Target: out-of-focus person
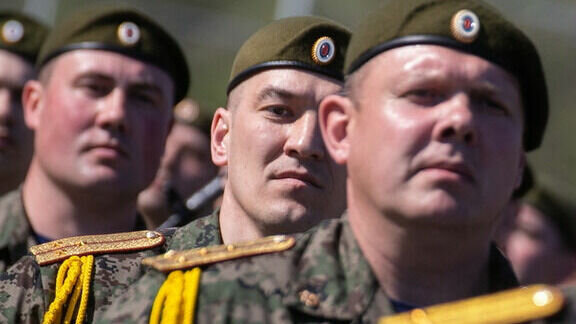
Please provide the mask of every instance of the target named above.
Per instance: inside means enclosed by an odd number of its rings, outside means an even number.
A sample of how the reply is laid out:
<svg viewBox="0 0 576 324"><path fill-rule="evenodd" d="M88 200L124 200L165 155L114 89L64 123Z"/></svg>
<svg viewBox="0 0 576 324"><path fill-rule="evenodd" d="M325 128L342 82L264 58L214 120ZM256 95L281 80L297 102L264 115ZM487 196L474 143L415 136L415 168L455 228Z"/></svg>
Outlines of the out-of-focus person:
<svg viewBox="0 0 576 324"><path fill-rule="evenodd" d="M21 98L25 82L36 77L34 63L43 41L49 29L45 25L30 16L17 12L2 10L0 14L0 196L18 187L24 179L33 152L32 133L24 123L23 110Z"/></svg>
<svg viewBox="0 0 576 324"><path fill-rule="evenodd" d="M509 259L521 284L533 284L538 283L555 284L576 283L576 210L564 200L547 188L541 185L537 185L519 202L517 212L511 215L505 230L501 244L505 253Z"/></svg>
<svg viewBox="0 0 576 324"><path fill-rule="evenodd" d="M103 234L145 229L144 223L136 208L137 196L154 179L172 119L174 104L184 97L189 87L187 64L183 53L174 39L151 19L130 8L90 6L59 22L49 34L42 46L37 59L38 78L25 83L22 98L26 125L34 131L34 153L22 186L4 195L0 201L0 214L1 242L7 247L0 258L4 267L15 262L37 244L77 235Z"/></svg>
<svg viewBox="0 0 576 324"><path fill-rule="evenodd" d="M218 175L218 167L211 162L210 147L210 127L211 117L202 111L198 103L193 98L185 98L176 105L174 112L174 123L166 141L165 149L161 163L154 180L138 197L138 208L144 219L148 228L157 228L171 216L175 214L178 220L173 226L180 226L196 217L209 214L215 206L209 202L205 202L201 209L192 211L186 205L187 200L195 193L201 189Z"/></svg>

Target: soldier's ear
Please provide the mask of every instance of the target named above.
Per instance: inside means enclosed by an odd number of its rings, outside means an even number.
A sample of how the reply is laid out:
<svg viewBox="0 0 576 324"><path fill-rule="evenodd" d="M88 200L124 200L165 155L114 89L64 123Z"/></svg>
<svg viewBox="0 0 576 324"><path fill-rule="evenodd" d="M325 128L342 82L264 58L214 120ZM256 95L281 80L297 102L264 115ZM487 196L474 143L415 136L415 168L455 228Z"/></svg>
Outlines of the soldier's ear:
<svg viewBox="0 0 576 324"><path fill-rule="evenodd" d="M229 138L230 124L230 111L221 107L215 111L211 127L211 154L213 163L218 166L223 166L227 165L228 159Z"/></svg>
<svg viewBox="0 0 576 324"><path fill-rule="evenodd" d="M327 95L321 102L319 108L319 121L322 134L327 150L336 163L340 164L344 164L348 161L349 147L349 129L351 122L351 115L354 111L353 103L349 98L339 95Z"/></svg>
<svg viewBox="0 0 576 324"><path fill-rule="evenodd" d="M32 130L36 129L40 121L41 121L40 114L42 110L42 106L43 86L41 82L34 80L29 80L25 85L23 89L22 95L22 99L24 119L27 126Z"/></svg>

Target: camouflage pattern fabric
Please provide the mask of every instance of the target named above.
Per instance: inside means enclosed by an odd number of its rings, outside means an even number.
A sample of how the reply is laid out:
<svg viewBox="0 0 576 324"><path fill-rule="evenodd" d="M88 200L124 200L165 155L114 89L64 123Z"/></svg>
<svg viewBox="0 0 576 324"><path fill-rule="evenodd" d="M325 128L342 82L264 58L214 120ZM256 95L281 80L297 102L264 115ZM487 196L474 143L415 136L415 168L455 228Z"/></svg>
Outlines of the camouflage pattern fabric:
<svg viewBox="0 0 576 324"><path fill-rule="evenodd" d="M214 245L219 245L223 243L222 241L219 224L219 209L215 209L210 215L199 218L176 230L167 249L177 250L181 250Z"/></svg>
<svg viewBox="0 0 576 324"><path fill-rule="evenodd" d="M38 243L30 225L23 205L21 192L19 188L0 197L0 273L6 271L8 267L15 263L24 256L29 254L29 247L39 244ZM145 224L142 217L138 216L134 230L145 230Z"/></svg>
<svg viewBox="0 0 576 324"><path fill-rule="evenodd" d="M23 206L20 189L5 194L0 199L0 273L4 272L11 265L27 254L30 247L38 244L32 232L27 218Z"/></svg>
<svg viewBox="0 0 576 324"><path fill-rule="evenodd" d="M207 267L203 270L197 309L196 323L321 323L325 322L340 323L375 323L380 316L394 313L391 302L379 286L352 233L347 217L340 219L328 220L309 232L296 236L297 242L295 247L285 252L263 255L219 263ZM143 323L147 322L154 298L167 275L151 269L111 305L102 318L95 319L97 323ZM516 287L517 282L509 265L495 248L490 260L491 290L496 291Z"/></svg>
<svg viewBox="0 0 576 324"><path fill-rule="evenodd" d="M199 219L177 230L173 228L160 230L166 236L166 243L161 247L143 251L128 253L120 253L97 255L95 258L90 300L87 312L87 321L91 322L109 305L116 295L120 295L136 280L144 275L145 271L141 266L141 259L163 253L169 248L191 248L222 243L219 231L218 218L218 210L212 214ZM40 267L32 256L25 256L0 276L0 323L41 323L44 314L54 297L55 282L60 262Z"/></svg>

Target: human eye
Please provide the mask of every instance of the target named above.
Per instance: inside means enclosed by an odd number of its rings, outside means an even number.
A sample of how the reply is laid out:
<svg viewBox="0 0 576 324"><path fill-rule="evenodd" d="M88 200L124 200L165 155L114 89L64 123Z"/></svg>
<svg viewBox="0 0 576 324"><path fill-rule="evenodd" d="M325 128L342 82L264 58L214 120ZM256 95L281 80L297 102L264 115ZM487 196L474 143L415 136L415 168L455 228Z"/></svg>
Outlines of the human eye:
<svg viewBox="0 0 576 324"><path fill-rule="evenodd" d="M482 109L484 111L492 114L505 115L509 115L509 109L506 104L505 104L499 99L489 95L481 95L474 99Z"/></svg>
<svg viewBox="0 0 576 324"><path fill-rule="evenodd" d="M151 105L155 105L157 101L156 96L152 93L148 91L142 90L136 90L131 93L131 97L136 101L142 103L150 104Z"/></svg>
<svg viewBox="0 0 576 324"><path fill-rule="evenodd" d="M424 106L433 106L437 104L443 100L443 96L441 92L435 89L431 88L421 87L423 88L414 88L407 91L403 94L403 97L416 104Z"/></svg>
<svg viewBox="0 0 576 324"><path fill-rule="evenodd" d="M97 78L85 77L87 78L81 78L75 82L75 86L84 92L88 95L92 97L102 97L107 95L112 89L112 85L108 81Z"/></svg>
<svg viewBox="0 0 576 324"><path fill-rule="evenodd" d="M270 105L265 107L265 111L270 118L277 119L287 119L291 118L295 115L294 114L291 109L287 106L281 105Z"/></svg>

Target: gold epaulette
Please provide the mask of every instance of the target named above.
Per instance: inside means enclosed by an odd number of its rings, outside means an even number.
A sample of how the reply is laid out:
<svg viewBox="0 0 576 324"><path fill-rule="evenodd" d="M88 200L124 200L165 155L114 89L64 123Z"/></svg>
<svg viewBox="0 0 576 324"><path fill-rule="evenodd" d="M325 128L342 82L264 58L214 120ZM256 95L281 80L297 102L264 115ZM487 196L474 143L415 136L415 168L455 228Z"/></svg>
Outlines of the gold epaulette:
<svg viewBox="0 0 576 324"><path fill-rule="evenodd" d="M561 291L557 288L545 285L534 285L525 287L448 303L433 306L391 316L380 318L378 324L430 324L434 323L453 324L462 324L519 323L536 319L547 317L556 313L561 309L564 303L564 297Z"/></svg>
<svg viewBox="0 0 576 324"><path fill-rule="evenodd" d="M251 241L237 243L198 248L184 251L169 251L162 255L143 259L142 263L163 272L178 270L229 260L250 256L283 251L291 248L295 243L294 237L283 235L275 235L266 237Z"/></svg>
<svg viewBox="0 0 576 324"><path fill-rule="evenodd" d="M92 254L98 254L137 251L156 247L162 245L165 240L164 235L155 231L144 230L144 231L96 235L90 235L65 238L34 246L30 248L31 253L35 256L36 260L39 265L44 265L60 261L72 256L80 256Z"/></svg>

